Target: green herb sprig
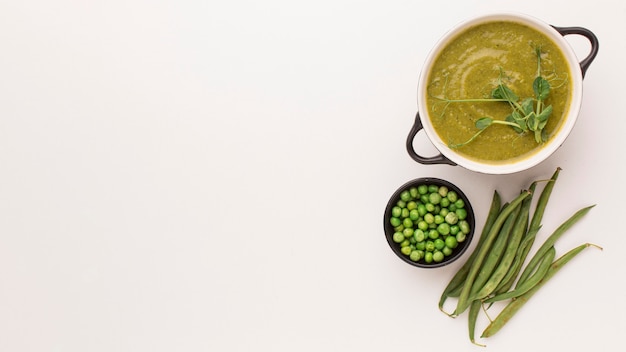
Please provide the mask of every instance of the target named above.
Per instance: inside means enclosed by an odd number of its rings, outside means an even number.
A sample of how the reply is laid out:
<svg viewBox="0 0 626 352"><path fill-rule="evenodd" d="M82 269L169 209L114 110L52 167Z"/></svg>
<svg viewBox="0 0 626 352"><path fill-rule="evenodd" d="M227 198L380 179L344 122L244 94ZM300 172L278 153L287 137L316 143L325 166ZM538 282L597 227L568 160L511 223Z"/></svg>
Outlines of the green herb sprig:
<svg viewBox="0 0 626 352"><path fill-rule="evenodd" d="M449 144L449 148L460 148L472 142L483 132L490 126L498 124L511 126L519 135L529 132L534 133L535 141L539 144L547 141L547 133L544 129L553 110L551 105L546 106L545 102L549 95L551 89L549 81L542 76L541 59L541 47L537 46L535 49L535 54L537 58L537 73L532 85L534 96L521 100L519 96L508 87L503 81L503 73L501 69L497 87L492 90L490 98L476 99L440 99L446 103L446 106L451 103L472 102L506 102L512 107L512 112L502 120L495 119L488 116L482 117L475 122L475 127L479 130L472 137L463 143L455 144Z"/></svg>

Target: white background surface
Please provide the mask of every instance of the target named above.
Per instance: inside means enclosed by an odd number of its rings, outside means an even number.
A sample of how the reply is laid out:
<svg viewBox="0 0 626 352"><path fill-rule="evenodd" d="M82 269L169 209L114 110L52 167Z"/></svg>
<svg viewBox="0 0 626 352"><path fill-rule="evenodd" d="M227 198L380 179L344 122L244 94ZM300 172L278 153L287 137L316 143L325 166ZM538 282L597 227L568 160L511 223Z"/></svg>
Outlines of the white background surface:
<svg viewBox="0 0 626 352"><path fill-rule="evenodd" d="M622 1L373 1L323 0L312 2L280 1L25 1L0 3L0 351L320 351L481 350L468 342L466 318L450 319L436 309L440 292L461 262L439 270L420 270L401 262L388 248L382 232L382 215L389 196L405 181L424 176L442 177L460 186L470 197L480 223L484 219L494 188L507 198L535 179L548 177L558 165L563 168L545 217L544 228L552 230L583 205L598 205L558 243L557 254L586 241L604 246L604 251L586 250L565 268L497 335L486 342L490 351L612 350L623 345L624 315L624 178L622 144L626 123L623 112L626 41L626 4ZM456 167L419 165L409 158L404 146L416 109L416 84L423 59L439 37L457 23L472 16L498 10L526 12L556 26L582 26L592 30L600 40L600 53L586 74L581 117L567 141L551 158L533 169L513 175L487 176ZM585 39L569 38L582 59L589 52Z"/></svg>

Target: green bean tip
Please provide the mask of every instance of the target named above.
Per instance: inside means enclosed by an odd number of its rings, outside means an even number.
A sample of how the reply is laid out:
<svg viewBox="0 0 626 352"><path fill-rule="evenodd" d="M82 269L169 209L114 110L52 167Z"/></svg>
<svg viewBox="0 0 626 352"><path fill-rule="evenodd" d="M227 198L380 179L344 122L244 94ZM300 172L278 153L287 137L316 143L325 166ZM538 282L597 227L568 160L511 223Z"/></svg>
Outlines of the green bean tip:
<svg viewBox="0 0 626 352"><path fill-rule="evenodd" d="M486 346L485 344L481 344L477 342L472 340L471 342L475 345L478 346L482 347L486 347Z"/></svg>
<svg viewBox="0 0 626 352"><path fill-rule="evenodd" d="M592 243L587 243L585 244L588 248L589 247L591 246L596 248L602 251L603 251L603 247Z"/></svg>
<svg viewBox="0 0 626 352"><path fill-rule="evenodd" d="M441 307L439 308L441 312L452 318L456 318L456 314L455 316L454 313L450 313L444 310L443 307Z"/></svg>

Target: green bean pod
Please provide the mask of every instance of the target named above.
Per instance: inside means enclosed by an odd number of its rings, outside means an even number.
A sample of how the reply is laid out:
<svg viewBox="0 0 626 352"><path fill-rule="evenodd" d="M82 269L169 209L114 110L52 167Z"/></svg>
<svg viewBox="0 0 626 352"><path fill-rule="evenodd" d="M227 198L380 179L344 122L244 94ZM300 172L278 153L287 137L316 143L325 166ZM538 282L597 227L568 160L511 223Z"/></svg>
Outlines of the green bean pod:
<svg viewBox="0 0 626 352"><path fill-rule="evenodd" d="M529 299L567 263L586 248L593 246L602 249L601 247L589 243L585 243L573 249L566 253L550 265L549 269L545 276L530 290L516 299L509 302L495 319L486 327L481 336L483 338L487 338L492 336L498 332L526 303Z"/></svg>
<svg viewBox="0 0 626 352"><path fill-rule="evenodd" d="M463 284L463 282L460 283L460 284L448 292L446 293L446 297L450 298L451 297L459 297L462 290ZM465 273L467 274L467 270ZM441 303L443 303L442 301Z"/></svg>
<svg viewBox="0 0 626 352"><path fill-rule="evenodd" d="M543 279L550 267L555 257L556 252L554 247L551 247L545 254L542 258L540 262L536 272L527 279L523 284L511 291L506 292L492 297L483 301L486 303L490 303L507 299L511 298L515 298L520 296L527 292L539 282Z"/></svg>
<svg viewBox="0 0 626 352"><path fill-rule="evenodd" d="M542 257L564 233L593 208L596 205L592 205L587 207L583 208L578 211L563 223L549 236L531 259L523 271L517 282L516 287L518 287L524 283L529 276L533 273Z"/></svg>
<svg viewBox="0 0 626 352"><path fill-rule="evenodd" d="M529 227L530 231L536 230L537 232L541 224L542 220L550 197L555 184L561 171L561 167L557 167L557 168L544 188L539 198Z"/></svg>
<svg viewBox="0 0 626 352"><path fill-rule="evenodd" d="M477 299L482 299L493 293L510 271L510 269L514 262L521 242L527 229L530 207L532 200L532 195L524 200L514 222L508 242L506 250L500 262L490 278L474 296Z"/></svg>
<svg viewBox="0 0 626 352"><path fill-rule="evenodd" d="M506 253L507 245L515 223L520 212L520 206L518 205L509 215L503 225L478 274L474 282L470 295L471 299L479 299L485 296L480 297L483 288L491 279L494 275L499 274L495 270L499 265Z"/></svg>
<svg viewBox="0 0 626 352"><path fill-rule="evenodd" d="M523 264L523 254L532 243L534 239L535 235L533 234L532 236L528 236L524 237L518 248L513 262L508 272L494 291L496 295L509 291L515 281L520 270Z"/></svg>
<svg viewBox="0 0 626 352"><path fill-rule="evenodd" d="M452 315L455 316L461 314L466 310L471 302L470 297L471 290L475 279L481 267L483 262L489 251L503 224L506 220L511 212L527 197L530 195L530 192L526 191L519 195L508 205L501 211L491 227L483 244L479 249L472 263L463 286L463 288L459 296L456 309Z"/></svg>
<svg viewBox="0 0 626 352"><path fill-rule="evenodd" d="M562 168L558 167L555 171L543 189L539 197L530 223L525 238L529 238L530 243L526 247L520 255L521 264L525 262L534 242L536 236L542 225L543 216L554 187L559 176L561 169ZM517 272L513 273L513 277L516 278L521 270L521 265L517 268ZM534 181L530 188L534 188L538 181Z"/></svg>
<svg viewBox="0 0 626 352"><path fill-rule="evenodd" d="M458 270L442 293L439 302L439 309L447 315L452 316L452 314L446 312L443 307L448 297L459 297L462 288L472 263L478 250L484 242L491 227L495 221L501 209L501 195L496 191L494 191L488 215L482 230L481 235L475 249L470 255L462 267Z"/></svg>
<svg viewBox="0 0 626 352"><path fill-rule="evenodd" d="M481 306L481 301L476 300L471 303L469 310L468 319L468 331L470 340L472 343L485 348L485 345L477 343L475 340L475 329L479 311Z"/></svg>

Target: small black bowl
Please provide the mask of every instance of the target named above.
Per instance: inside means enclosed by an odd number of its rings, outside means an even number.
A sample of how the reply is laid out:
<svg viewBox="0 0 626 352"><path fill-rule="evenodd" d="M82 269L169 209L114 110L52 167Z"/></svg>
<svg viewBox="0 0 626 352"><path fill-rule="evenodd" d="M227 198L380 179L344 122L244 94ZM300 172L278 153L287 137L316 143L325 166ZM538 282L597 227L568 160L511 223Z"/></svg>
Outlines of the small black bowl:
<svg viewBox="0 0 626 352"><path fill-rule="evenodd" d="M387 241L393 252L403 261L411 265L423 268L435 268L444 266L451 263L461 257L470 245L475 229L475 218L473 210L468 198L457 186L445 180L434 178L419 178L408 182L401 186L391 197L386 207L384 214L384 230ZM444 257L442 261L437 262L433 261L428 263L422 258L416 261L411 260L409 256L402 253L400 244L394 241L393 236L396 231L390 220L392 216L392 210L398 203L403 192L419 185L427 185L446 186L448 190L456 192L458 199L462 199L464 203L464 207L467 213L465 220L469 225L469 231L466 235L465 240L458 242L458 246L452 250L450 254Z"/></svg>

